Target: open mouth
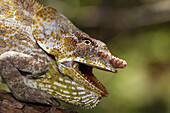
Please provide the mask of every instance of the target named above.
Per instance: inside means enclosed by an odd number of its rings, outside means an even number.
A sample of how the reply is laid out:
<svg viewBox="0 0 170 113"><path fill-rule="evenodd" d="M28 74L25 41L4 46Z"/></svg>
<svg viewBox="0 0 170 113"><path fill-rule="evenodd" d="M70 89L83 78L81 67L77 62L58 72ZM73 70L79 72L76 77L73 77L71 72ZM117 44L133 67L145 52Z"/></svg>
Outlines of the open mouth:
<svg viewBox="0 0 170 113"><path fill-rule="evenodd" d="M101 92L102 97L104 97L108 96L108 91L106 89L101 83L94 75L92 72L93 68L92 66L89 66L85 64L77 62L74 62L73 66L76 71L84 78L89 82L100 90L101 90L102 94ZM99 67L98 69L100 69Z"/></svg>
<svg viewBox="0 0 170 113"><path fill-rule="evenodd" d="M122 60L112 56L103 55L103 57L107 58L110 65L110 67L108 66L98 66L92 63L87 63L76 61L70 61L62 62L62 66L63 65L68 68L71 68L78 74L76 75L77 79L74 79L78 82L91 91L98 92L96 93L101 94L102 97L104 97L108 96L108 92L107 90L102 84L94 75L92 71L93 71L93 68L96 68L102 70L111 72L115 73L117 72L116 68L124 68L126 65L126 61Z"/></svg>

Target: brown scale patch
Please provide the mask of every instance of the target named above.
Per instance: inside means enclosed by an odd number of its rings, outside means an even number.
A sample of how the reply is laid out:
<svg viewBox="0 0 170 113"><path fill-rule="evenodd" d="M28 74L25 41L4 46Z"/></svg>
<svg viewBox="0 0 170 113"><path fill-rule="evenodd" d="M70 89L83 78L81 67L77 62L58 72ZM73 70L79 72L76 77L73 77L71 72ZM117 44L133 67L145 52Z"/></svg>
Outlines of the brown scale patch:
<svg viewBox="0 0 170 113"><path fill-rule="evenodd" d="M32 40L30 39L32 38L27 37L27 39L30 43L34 45L34 43L36 47L38 45Z"/></svg>
<svg viewBox="0 0 170 113"><path fill-rule="evenodd" d="M2 54L4 50L2 49L0 49L0 54Z"/></svg>
<svg viewBox="0 0 170 113"><path fill-rule="evenodd" d="M22 17L20 16L16 16L15 20L20 21L22 20Z"/></svg>
<svg viewBox="0 0 170 113"><path fill-rule="evenodd" d="M22 6L23 6L23 8L27 10L31 4L29 1L25 1L27 2L24 2Z"/></svg>
<svg viewBox="0 0 170 113"><path fill-rule="evenodd" d="M24 48L20 46L17 48L20 50L24 50Z"/></svg>
<svg viewBox="0 0 170 113"><path fill-rule="evenodd" d="M16 43L12 46L17 47L17 44Z"/></svg>
<svg viewBox="0 0 170 113"><path fill-rule="evenodd" d="M48 60L44 57L42 57L43 62L44 61L46 61Z"/></svg>
<svg viewBox="0 0 170 113"><path fill-rule="evenodd" d="M66 51L70 51L68 52L75 50L75 48L77 41L71 37L66 37L68 38L64 38L64 45L66 48L67 46ZM70 45L71 45L71 46L70 47Z"/></svg>
<svg viewBox="0 0 170 113"><path fill-rule="evenodd" d="M27 44L29 43L25 42L19 41L19 44L26 46L27 48L31 48L33 47Z"/></svg>
<svg viewBox="0 0 170 113"><path fill-rule="evenodd" d="M9 10L6 10L5 15L7 15L9 17L13 17L13 12Z"/></svg>
<svg viewBox="0 0 170 113"><path fill-rule="evenodd" d="M26 33L21 32L17 32L16 34L15 32L15 37L20 40L25 40L29 38Z"/></svg>
<svg viewBox="0 0 170 113"><path fill-rule="evenodd" d="M59 29L61 36L63 34L67 34L69 32L67 31L66 30L61 28L60 31ZM60 27L60 26L59 25L59 27Z"/></svg>
<svg viewBox="0 0 170 113"><path fill-rule="evenodd" d="M30 26L31 22L32 24L32 19L27 17L27 19L25 20L23 20L24 25L29 26Z"/></svg>
<svg viewBox="0 0 170 113"><path fill-rule="evenodd" d="M5 34L5 37L9 37L9 35L7 34Z"/></svg>
<svg viewBox="0 0 170 113"><path fill-rule="evenodd" d="M4 42L1 38L0 41L0 47L4 47L2 48L6 47L6 45L5 40Z"/></svg>
<svg viewBox="0 0 170 113"><path fill-rule="evenodd" d="M6 33L11 34L12 33L11 29L7 29L6 32Z"/></svg>
<svg viewBox="0 0 170 113"><path fill-rule="evenodd" d="M49 47L46 47L46 49L49 49Z"/></svg>
<svg viewBox="0 0 170 113"><path fill-rule="evenodd" d="M12 39L12 42L17 42L17 38L16 40L15 36L11 35L10 38L11 41Z"/></svg>
<svg viewBox="0 0 170 113"><path fill-rule="evenodd" d="M9 51L8 49L4 48L5 49L1 49L0 52L3 53Z"/></svg>
<svg viewBox="0 0 170 113"><path fill-rule="evenodd" d="M54 35L54 31L51 31L51 36L53 36L53 41L55 39Z"/></svg>
<svg viewBox="0 0 170 113"><path fill-rule="evenodd" d="M15 15L19 15L19 11L17 10L16 9Z"/></svg>
<svg viewBox="0 0 170 113"><path fill-rule="evenodd" d="M4 39L5 42L9 43L9 39Z"/></svg>
<svg viewBox="0 0 170 113"><path fill-rule="evenodd" d="M34 65L34 69L37 70L39 70L39 66L38 65Z"/></svg>
<svg viewBox="0 0 170 113"><path fill-rule="evenodd" d="M33 25L37 24L37 21L33 20L32 23Z"/></svg>
<svg viewBox="0 0 170 113"><path fill-rule="evenodd" d="M9 9L9 5L8 4L4 4L4 9Z"/></svg>
<svg viewBox="0 0 170 113"><path fill-rule="evenodd" d="M28 20L27 15L23 14L21 15L22 17L22 19L28 21L29 19Z"/></svg>
<svg viewBox="0 0 170 113"><path fill-rule="evenodd" d="M0 29L0 31L5 32L6 31L6 27L5 26L1 26Z"/></svg>
<svg viewBox="0 0 170 113"><path fill-rule="evenodd" d="M8 48L12 48L12 43L10 42L7 44Z"/></svg>

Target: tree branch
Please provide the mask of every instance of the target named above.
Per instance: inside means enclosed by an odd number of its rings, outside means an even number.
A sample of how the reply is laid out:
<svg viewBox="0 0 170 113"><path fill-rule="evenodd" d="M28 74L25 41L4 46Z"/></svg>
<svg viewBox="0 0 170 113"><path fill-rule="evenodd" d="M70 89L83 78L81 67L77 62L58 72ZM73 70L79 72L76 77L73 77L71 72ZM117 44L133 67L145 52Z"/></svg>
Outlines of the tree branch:
<svg viewBox="0 0 170 113"><path fill-rule="evenodd" d="M0 90L0 113L78 113L78 111L75 111L71 109L66 109L59 107L58 108L50 106L38 104L29 103L21 102L15 99L12 95L12 94L2 90Z"/></svg>

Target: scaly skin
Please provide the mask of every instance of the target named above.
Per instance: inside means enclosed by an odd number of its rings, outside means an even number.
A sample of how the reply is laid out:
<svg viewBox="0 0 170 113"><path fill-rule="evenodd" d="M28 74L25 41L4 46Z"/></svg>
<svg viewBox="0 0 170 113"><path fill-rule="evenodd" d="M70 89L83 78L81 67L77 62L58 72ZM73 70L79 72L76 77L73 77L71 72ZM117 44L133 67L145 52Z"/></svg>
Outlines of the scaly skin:
<svg viewBox="0 0 170 113"><path fill-rule="evenodd" d="M3 80L8 86L12 93L17 99L28 102L36 102L44 104L54 104L58 105L54 98L58 99L71 104L80 106L86 108L91 108L96 106L101 98L108 96L108 93L104 86L100 83L92 73L92 69L93 67L107 71L116 72L116 68L124 68L126 65L126 61L122 60L111 55L106 45L102 42L98 40L92 38L88 35L77 28L65 17L53 8L49 7L44 7L40 5L36 2L31 0L24 0L26 1L18 0L0 0L0 70L0 74Z"/></svg>

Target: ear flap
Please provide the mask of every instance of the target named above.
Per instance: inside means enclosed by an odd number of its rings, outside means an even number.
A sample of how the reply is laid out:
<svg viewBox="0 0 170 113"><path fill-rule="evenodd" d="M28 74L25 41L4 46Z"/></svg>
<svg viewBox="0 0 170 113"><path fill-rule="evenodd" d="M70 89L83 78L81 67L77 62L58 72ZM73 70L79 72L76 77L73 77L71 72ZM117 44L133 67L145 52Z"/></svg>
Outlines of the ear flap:
<svg viewBox="0 0 170 113"><path fill-rule="evenodd" d="M74 26L66 17L61 14L56 10L53 8L49 7L46 7L42 8L34 15L32 25L32 33L36 41L42 49L43 49L48 53L54 54L49 51L59 49L64 45L61 45L61 38L65 37L63 38L73 37L76 39L77 39L76 34L78 32L84 34L85 34ZM64 43L66 43L65 41L64 39Z"/></svg>
<svg viewBox="0 0 170 113"><path fill-rule="evenodd" d="M35 39L41 48L42 48L47 52L49 53L50 49L54 48L57 44L57 38L59 35L59 29L58 22L56 20L56 15L58 14L57 10L53 9L55 8L48 7L46 7L41 9L34 15L32 25L32 32Z"/></svg>

